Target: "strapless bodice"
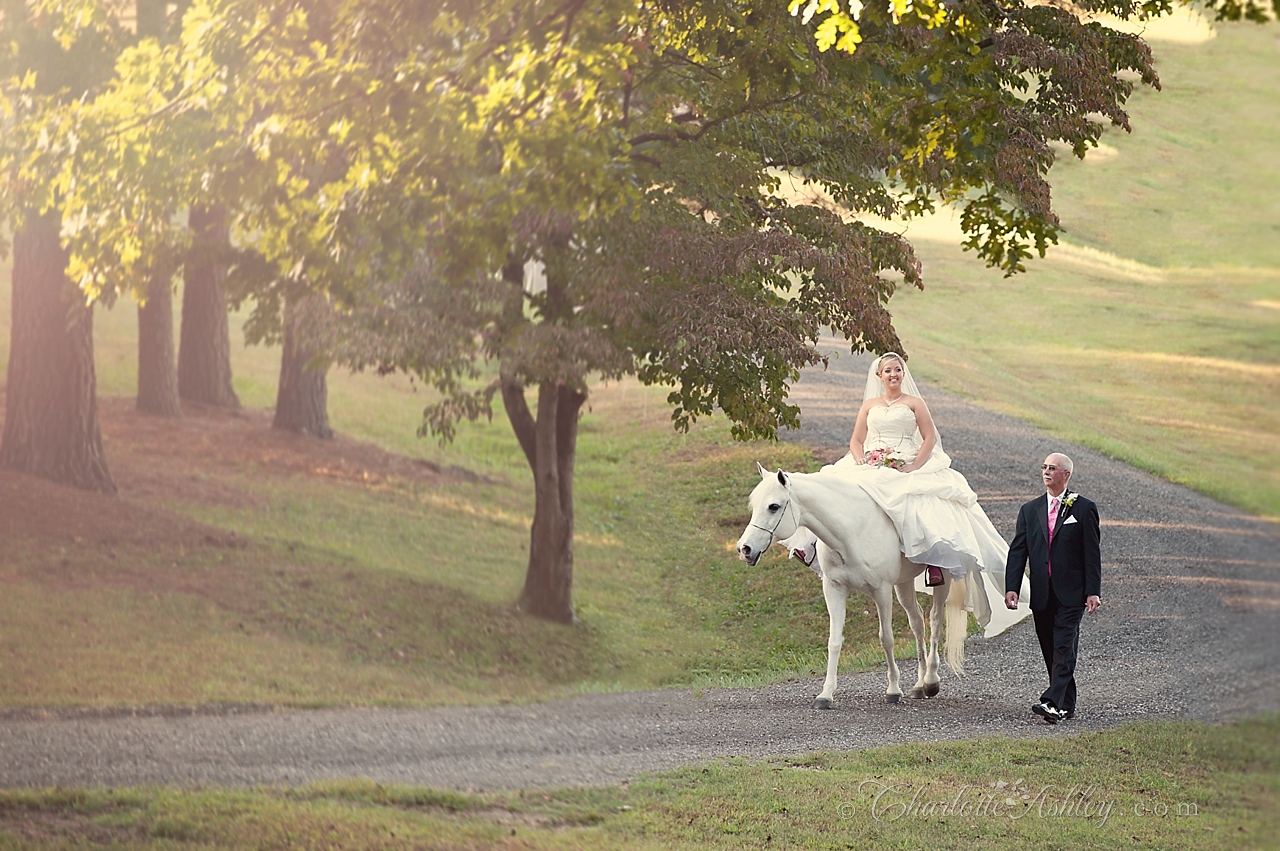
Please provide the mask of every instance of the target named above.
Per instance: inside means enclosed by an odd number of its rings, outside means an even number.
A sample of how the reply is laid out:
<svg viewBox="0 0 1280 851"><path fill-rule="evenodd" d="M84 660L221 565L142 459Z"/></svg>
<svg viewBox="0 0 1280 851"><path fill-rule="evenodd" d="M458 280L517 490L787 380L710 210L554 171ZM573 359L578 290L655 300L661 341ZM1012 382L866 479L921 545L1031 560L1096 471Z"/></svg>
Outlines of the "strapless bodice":
<svg viewBox="0 0 1280 851"><path fill-rule="evenodd" d="M922 441L918 428L914 411L904 403L891 406L876 405L868 411L867 420L868 430L864 445L864 452L879 448L889 448L904 457L913 458L919 449Z"/></svg>

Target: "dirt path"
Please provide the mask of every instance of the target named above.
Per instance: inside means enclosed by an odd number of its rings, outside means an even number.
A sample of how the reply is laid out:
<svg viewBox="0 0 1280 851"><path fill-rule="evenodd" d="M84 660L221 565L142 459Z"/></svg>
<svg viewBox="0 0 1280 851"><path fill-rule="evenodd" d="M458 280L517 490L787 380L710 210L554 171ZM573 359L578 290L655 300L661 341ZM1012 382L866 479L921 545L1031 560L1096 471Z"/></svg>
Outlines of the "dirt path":
<svg viewBox="0 0 1280 851"><path fill-rule="evenodd" d="M939 699L884 704L885 675L879 672L843 676L835 710L819 713L808 708L820 682L789 683L762 689L680 690L594 695L530 706L401 710L361 710L0 721L0 786L293 783L351 777L465 789L609 783L643 772L727 756L756 756L990 735L1065 735L1145 718L1208 719L1280 708L1280 529L1080 447L1052 441L1020 421L992 414L926 386L924 390L957 468L966 475L998 529L1009 537L1019 504L1038 492L1037 463L1051 450L1066 450L1077 463L1072 486L1098 502L1103 517L1104 607L1083 627L1079 713L1074 721L1050 729L1027 711L1042 687L1042 667L1029 621L994 639L970 639L967 680L945 675ZM844 452L868 361L843 355L824 373L810 373L796 388L807 426L797 436L837 457ZM903 665L903 680L914 678L914 664Z"/></svg>

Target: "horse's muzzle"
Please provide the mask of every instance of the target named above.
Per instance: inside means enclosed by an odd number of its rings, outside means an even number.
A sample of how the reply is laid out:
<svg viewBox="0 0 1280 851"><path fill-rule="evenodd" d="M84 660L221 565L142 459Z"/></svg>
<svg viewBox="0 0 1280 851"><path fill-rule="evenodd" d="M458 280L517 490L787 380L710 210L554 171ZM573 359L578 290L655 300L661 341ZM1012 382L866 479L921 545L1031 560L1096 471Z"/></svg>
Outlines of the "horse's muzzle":
<svg viewBox="0 0 1280 851"><path fill-rule="evenodd" d="M746 562L751 566L756 566L762 554L760 551L753 552L749 545L743 545L738 547L738 554L740 559Z"/></svg>

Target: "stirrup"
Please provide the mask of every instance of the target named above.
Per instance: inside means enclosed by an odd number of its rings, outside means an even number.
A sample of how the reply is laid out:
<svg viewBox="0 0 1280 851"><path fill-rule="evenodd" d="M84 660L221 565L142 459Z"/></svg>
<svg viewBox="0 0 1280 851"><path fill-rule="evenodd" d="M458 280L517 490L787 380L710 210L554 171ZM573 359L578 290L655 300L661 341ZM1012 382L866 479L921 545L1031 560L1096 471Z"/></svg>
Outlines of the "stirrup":
<svg viewBox="0 0 1280 851"><path fill-rule="evenodd" d="M925 587L934 587L943 585L946 581L941 567L929 565L926 566Z"/></svg>

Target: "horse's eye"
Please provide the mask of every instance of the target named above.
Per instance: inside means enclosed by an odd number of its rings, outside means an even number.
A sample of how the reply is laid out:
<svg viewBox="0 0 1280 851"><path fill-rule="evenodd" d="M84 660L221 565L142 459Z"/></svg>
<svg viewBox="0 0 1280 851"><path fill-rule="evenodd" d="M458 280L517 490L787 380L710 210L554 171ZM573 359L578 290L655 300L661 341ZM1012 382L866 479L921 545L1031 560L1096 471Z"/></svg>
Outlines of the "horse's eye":
<svg viewBox="0 0 1280 851"><path fill-rule="evenodd" d="M779 510L780 505L776 503L770 505L768 510L771 512L775 512Z"/></svg>

